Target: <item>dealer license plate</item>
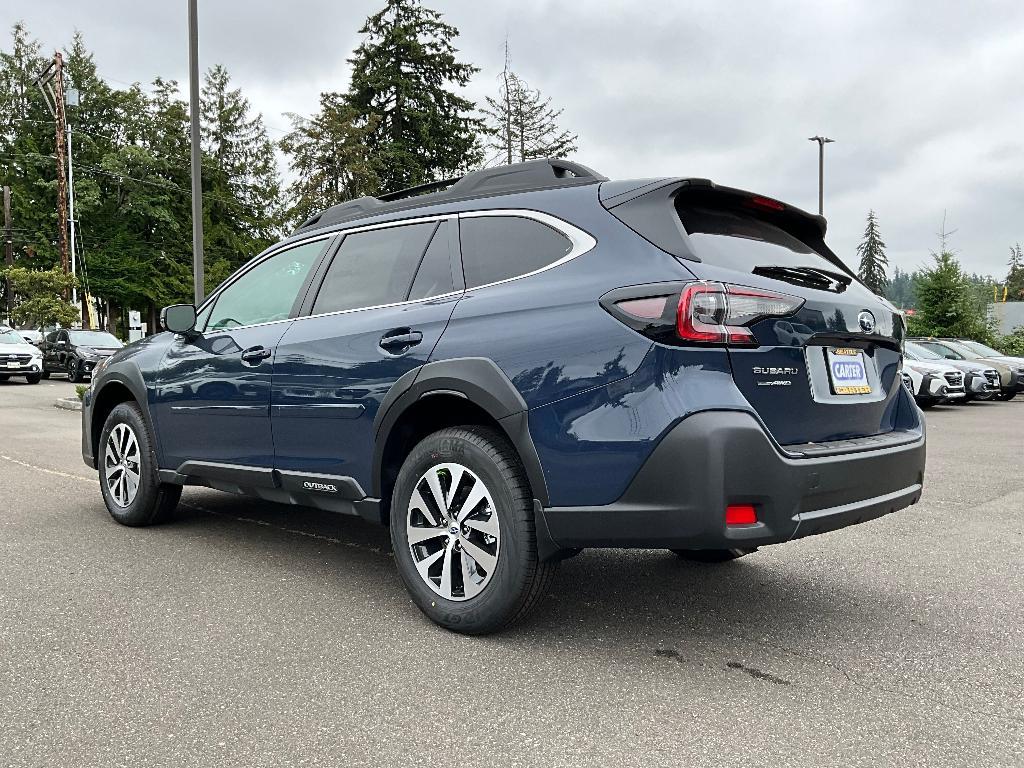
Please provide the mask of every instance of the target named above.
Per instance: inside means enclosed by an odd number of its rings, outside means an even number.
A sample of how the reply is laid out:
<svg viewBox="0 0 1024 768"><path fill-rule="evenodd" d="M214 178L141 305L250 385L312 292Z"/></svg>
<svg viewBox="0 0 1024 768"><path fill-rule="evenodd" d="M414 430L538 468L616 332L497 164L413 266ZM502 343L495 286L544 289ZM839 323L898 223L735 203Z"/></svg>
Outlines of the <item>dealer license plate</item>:
<svg viewBox="0 0 1024 768"><path fill-rule="evenodd" d="M868 379L864 354L861 350L852 348L827 348L827 358L830 381L835 394L844 395L870 394L872 390Z"/></svg>

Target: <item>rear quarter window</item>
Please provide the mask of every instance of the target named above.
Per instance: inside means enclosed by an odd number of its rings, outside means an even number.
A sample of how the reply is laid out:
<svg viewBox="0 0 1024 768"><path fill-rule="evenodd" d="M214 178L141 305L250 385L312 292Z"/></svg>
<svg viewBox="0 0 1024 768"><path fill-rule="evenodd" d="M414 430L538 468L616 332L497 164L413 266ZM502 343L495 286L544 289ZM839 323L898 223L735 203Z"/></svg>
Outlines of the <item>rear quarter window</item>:
<svg viewBox="0 0 1024 768"><path fill-rule="evenodd" d="M460 237L464 271L467 289L522 276L549 266L568 255L572 250L573 244L566 236L549 226L532 219L512 215L463 217L460 221Z"/></svg>

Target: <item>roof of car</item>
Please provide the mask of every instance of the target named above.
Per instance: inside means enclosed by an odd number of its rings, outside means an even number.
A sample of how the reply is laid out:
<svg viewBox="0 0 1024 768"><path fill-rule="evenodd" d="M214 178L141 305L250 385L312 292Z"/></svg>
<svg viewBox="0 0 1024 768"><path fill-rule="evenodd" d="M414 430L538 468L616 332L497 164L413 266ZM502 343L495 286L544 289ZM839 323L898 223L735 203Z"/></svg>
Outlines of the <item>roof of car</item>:
<svg viewBox="0 0 1024 768"><path fill-rule="evenodd" d="M333 206L311 217L300 225L293 234L390 212L464 200L529 191L597 184L608 179L585 165L562 159L548 158L478 170L458 178L434 182L374 197L363 197Z"/></svg>

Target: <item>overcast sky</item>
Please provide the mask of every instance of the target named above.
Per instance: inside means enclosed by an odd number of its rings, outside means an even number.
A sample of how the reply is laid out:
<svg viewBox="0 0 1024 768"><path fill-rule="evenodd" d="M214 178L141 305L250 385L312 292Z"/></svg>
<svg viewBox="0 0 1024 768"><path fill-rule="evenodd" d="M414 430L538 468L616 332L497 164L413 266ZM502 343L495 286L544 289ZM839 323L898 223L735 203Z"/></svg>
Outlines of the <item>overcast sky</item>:
<svg viewBox="0 0 1024 768"><path fill-rule="evenodd" d="M909 270L927 262L944 215L966 270L1004 276L1010 244L1024 241L1024 2L924 2L775 2L768 0L686 2L494 0L426 0L462 32L457 42L464 58L480 68L467 94L478 101L495 89L507 34L515 70L564 109L563 126L580 134L578 160L613 178L671 175L703 177L776 197L811 211L817 206L817 149L806 137L821 133L837 140L827 147L825 208L832 247L852 265L869 207L877 212L891 263ZM311 113L322 90L345 90L348 82L348 56L359 41L358 30L367 15L380 7L379 0L322 1L200 0L200 66L223 62L277 139L289 124L283 112ZM186 0L7 0L0 16L6 28L21 18L48 49L67 44L75 28L83 30L102 75L116 86L161 76L187 81Z"/></svg>

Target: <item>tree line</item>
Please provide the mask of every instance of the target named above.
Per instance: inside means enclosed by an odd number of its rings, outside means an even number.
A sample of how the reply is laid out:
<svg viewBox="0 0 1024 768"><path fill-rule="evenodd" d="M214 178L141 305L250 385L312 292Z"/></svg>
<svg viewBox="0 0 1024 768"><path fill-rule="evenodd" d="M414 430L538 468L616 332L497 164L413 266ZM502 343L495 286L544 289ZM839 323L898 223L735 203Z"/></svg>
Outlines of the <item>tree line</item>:
<svg viewBox="0 0 1024 768"><path fill-rule="evenodd" d="M312 115L288 114L289 128L276 139L222 64L205 71L201 91L203 215L207 292L251 257L315 213L342 201L455 177L480 166L575 152L576 135L559 127L560 111L506 64L494 96L479 106L460 94L478 68L460 59L455 43L459 31L418 0L389 0L359 28L362 40L349 59L353 73L346 88L320 94L318 109ZM154 328L158 308L191 297L191 226L189 110L177 82L157 76L148 84L121 85L103 78L81 31L64 50L66 87L80 91L80 106L68 108L75 178L76 249L82 261L78 285L103 303L103 325L119 332L128 308L142 310ZM48 270L59 264L54 123L34 80L52 58L22 22L13 26L9 48L0 51L0 184L11 186L15 271L11 291L28 291L40 281L27 281L24 271ZM20 310L21 319L67 324L77 309L51 301L47 312ZM290 171L284 180L276 162L280 151Z"/></svg>

